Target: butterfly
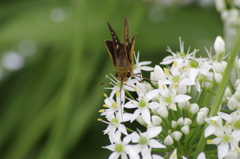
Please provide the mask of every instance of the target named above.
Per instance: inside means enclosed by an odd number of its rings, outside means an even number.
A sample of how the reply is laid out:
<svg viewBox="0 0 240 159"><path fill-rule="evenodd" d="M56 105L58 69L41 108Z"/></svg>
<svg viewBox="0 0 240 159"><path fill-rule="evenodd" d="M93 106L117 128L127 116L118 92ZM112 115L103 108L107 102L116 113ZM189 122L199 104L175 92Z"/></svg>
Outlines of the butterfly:
<svg viewBox="0 0 240 159"><path fill-rule="evenodd" d="M121 82L121 86L122 84L122 83L128 80L128 78L133 76L134 61L133 57L134 51L134 47L136 39L136 33L133 37L131 43L129 40L129 32L128 19L126 16L124 26L124 43L121 43L116 33L113 29L109 23L108 24L109 29L112 37L112 41L110 40L105 40L105 42L108 52L113 63L115 67L116 71L116 76L117 80Z"/></svg>

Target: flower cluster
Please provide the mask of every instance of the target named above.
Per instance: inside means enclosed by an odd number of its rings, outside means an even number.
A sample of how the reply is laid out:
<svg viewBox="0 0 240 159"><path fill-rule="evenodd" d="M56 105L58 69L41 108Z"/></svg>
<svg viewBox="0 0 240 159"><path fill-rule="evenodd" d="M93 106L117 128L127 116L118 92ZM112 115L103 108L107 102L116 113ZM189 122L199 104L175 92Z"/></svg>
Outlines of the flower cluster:
<svg viewBox="0 0 240 159"><path fill-rule="evenodd" d="M227 45L226 47L228 51L229 50L231 49L237 34L239 30L240 24L240 0L215 0L215 3L217 11L221 14L221 18L224 24L224 28L225 38Z"/></svg>
<svg viewBox="0 0 240 159"><path fill-rule="evenodd" d="M221 104L217 109L218 112L209 117L219 86L223 80L227 79L224 74L227 64L224 60L226 56L225 49L225 43L222 38L218 36L214 44L214 54L210 51L206 50L208 57L206 58L197 57L197 49L185 52L183 43L180 38L180 51L174 52L169 48L166 50L172 55L165 57L160 64L168 66L161 68L158 64L154 68L143 66L151 62L139 62L139 55L137 55L135 68L136 78L131 78L123 84L121 89L121 82L114 77L110 77L113 87L107 88L112 90L110 96L105 95L104 105L105 109L100 110L101 114L106 117L106 120L98 119L108 124L108 126L104 131L104 134L108 134L111 145L103 147L114 152L110 155L109 159L116 159L120 157L124 159L137 159L141 158L145 159L178 158L195 158L202 159L206 157L219 158L237 158L240 154L239 144L240 138L240 80L238 80L240 65L240 60L236 58L235 63L234 75L231 79L220 102ZM143 70L150 71L150 80L139 80L139 74ZM209 144L215 144L218 149L212 149ZM203 140L201 136L205 136L207 139ZM201 153L205 148L205 152Z"/></svg>

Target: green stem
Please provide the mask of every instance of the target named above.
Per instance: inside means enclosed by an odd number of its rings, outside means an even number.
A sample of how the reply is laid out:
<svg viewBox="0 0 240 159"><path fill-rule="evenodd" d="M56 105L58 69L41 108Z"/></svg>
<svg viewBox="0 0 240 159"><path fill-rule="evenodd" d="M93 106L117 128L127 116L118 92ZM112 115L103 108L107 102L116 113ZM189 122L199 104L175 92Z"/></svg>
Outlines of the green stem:
<svg viewBox="0 0 240 159"><path fill-rule="evenodd" d="M209 117L216 115L221 106L222 99L225 91L225 89L229 80L232 68L234 64L235 58L237 55L239 51L240 47L240 32L238 32L237 39L236 37L235 43L229 57L228 63L223 75L224 78L222 80L220 84L219 88L217 92L218 92L215 99L209 114ZM197 155L204 150L205 146L206 140L204 136L204 133L202 133L199 143L199 144L197 148L195 153L194 158L197 158ZM207 126L207 122L204 127L205 129Z"/></svg>

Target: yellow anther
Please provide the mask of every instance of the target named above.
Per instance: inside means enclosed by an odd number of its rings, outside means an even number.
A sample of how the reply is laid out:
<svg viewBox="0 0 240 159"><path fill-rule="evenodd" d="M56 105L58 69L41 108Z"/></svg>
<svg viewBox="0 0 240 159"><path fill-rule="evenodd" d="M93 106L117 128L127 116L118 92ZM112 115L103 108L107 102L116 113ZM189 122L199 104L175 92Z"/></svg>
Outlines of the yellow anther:
<svg viewBox="0 0 240 159"><path fill-rule="evenodd" d="M97 112L101 113L105 111L106 110L102 109Z"/></svg>
<svg viewBox="0 0 240 159"><path fill-rule="evenodd" d="M164 89L165 91L166 87L165 85L164 85L162 85L162 89Z"/></svg>
<svg viewBox="0 0 240 159"><path fill-rule="evenodd" d="M120 93L117 89L116 94L117 95L115 96L120 97Z"/></svg>
<svg viewBox="0 0 240 159"><path fill-rule="evenodd" d="M227 121L225 125L228 129L229 127L229 123Z"/></svg>
<svg viewBox="0 0 240 159"><path fill-rule="evenodd" d="M164 70L167 75L171 75L169 69L168 68L164 68Z"/></svg>
<svg viewBox="0 0 240 159"><path fill-rule="evenodd" d="M182 67L184 68L184 72L187 72L188 68L187 66Z"/></svg>
<svg viewBox="0 0 240 159"><path fill-rule="evenodd" d="M97 121L102 121L102 119L100 118L98 118Z"/></svg>
<svg viewBox="0 0 240 159"><path fill-rule="evenodd" d="M173 88L175 89L179 86L177 84L174 84Z"/></svg>
<svg viewBox="0 0 240 159"><path fill-rule="evenodd" d="M108 108L108 105L104 104L103 107Z"/></svg>
<svg viewBox="0 0 240 159"><path fill-rule="evenodd" d="M175 61L174 60L173 67L177 67L177 62Z"/></svg>
<svg viewBox="0 0 240 159"><path fill-rule="evenodd" d="M137 92L137 87L133 87L135 92L136 90Z"/></svg>

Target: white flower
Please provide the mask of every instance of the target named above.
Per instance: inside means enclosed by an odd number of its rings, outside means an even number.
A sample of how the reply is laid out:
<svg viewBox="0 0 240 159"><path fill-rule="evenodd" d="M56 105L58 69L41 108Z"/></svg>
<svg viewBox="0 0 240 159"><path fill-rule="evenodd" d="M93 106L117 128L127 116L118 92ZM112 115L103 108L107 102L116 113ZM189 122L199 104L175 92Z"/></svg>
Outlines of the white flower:
<svg viewBox="0 0 240 159"><path fill-rule="evenodd" d="M112 91L110 95L110 98L114 98L113 97L117 92L117 96L121 97L121 102L123 102L124 104L125 98L125 93L124 89L128 90L129 91L136 91L134 90L135 84L137 81L138 80L129 78L126 82L122 83L115 78L117 77L112 76L112 78L108 77L111 81L111 84L115 87L108 87L104 89L111 89Z"/></svg>
<svg viewBox="0 0 240 159"><path fill-rule="evenodd" d="M108 109L105 109L103 113L101 113L101 115L105 115L107 117L112 117L110 116L114 115L114 113L119 111L121 112L120 102L120 98L117 97L117 101L114 100L114 99L107 97L106 98L104 101L105 103L106 104L102 105Z"/></svg>
<svg viewBox="0 0 240 159"><path fill-rule="evenodd" d="M121 123L129 120L130 120L129 117L129 113L125 113L123 114L119 113L115 113L115 114L111 116L107 116L108 121L109 121L107 129L104 130L104 134L106 134L110 132L116 132L114 131L118 130L122 133L126 135L127 135L127 133L125 125ZM122 120L125 119L124 121Z"/></svg>
<svg viewBox="0 0 240 159"><path fill-rule="evenodd" d="M158 136L162 130L163 129L159 126L155 127L148 128L146 132L138 134L137 133L133 135L132 142L134 143L138 143L137 145L133 145L136 147L141 150L142 157L148 159L146 158L151 158L151 148L163 148L167 147L165 146L158 141L159 140L154 139L154 137Z"/></svg>
<svg viewBox="0 0 240 159"><path fill-rule="evenodd" d="M229 123L231 124L233 130L240 130L240 116L239 114L234 112L230 114L231 115L222 112L218 112L218 115L228 122ZM239 115L236 115L237 114Z"/></svg>
<svg viewBox="0 0 240 159"><path fill-rule="evenodd" d="M205 130L205 137L207 137L211 135L212 134L213 134L220 129L221 129L222 125L222 118L219 116L212 116L214 117L206 118L205 121L209 124L208 126Z"/></svg>
<svg viewBox="0 0 240 159"><path fill-rule="evenodd" d="M239 151L231 150L229 150L227 154L224 158L225 159L239 159L240 153Z"/></svg>
<svg viewBox="0 0 240 159"><path fill-rule="evenodd" d="M207 143L210 144L216 144L218 147L218 158L221 159L225 157L229 151L231 149L239 151L239 147L238 144L240 140L240 131L232 131L231 126L230 127L228 123L226 123L225 126L222 127L222 129L218 129L218 131L217 131L213 134L217 137L211 140L207 140ZM229 147L230 146L232 147Z"/></svg>
<svg viewBox="0 0 240 159"><path fill-rule="evenodd" d="M153 95L151 96L156 96L158 97L161 104L167 106L173 110L177 111L177 108L176 103L179 102L184 102L190 99L191 97L187 95L179 94L177 94L177 86L175 83L170 89L164 84L160 82L158 82L159 86L159 89L157 89L149 91L149 94ZM160 96L157 94L160 93Z"/></svg>
<svg viewBox="0 0 240 159"><path fill-rule="evenodd" d="M109 156L109 158L107 159L118 159L121 155L121 159L128 159L127 155L129 152L130 146L128 145L132 138L134 133L126 136L124 138L122 142L121 137L121 133L117 131L116 133L111 133L109 134L112 142L112 144L104 147L102 147L110 150L114 152ZM134 151L132 152L131 150L131 153L134 153Z"/></svg>
<svg viewBox="0 0 240 159"><path fill-rule="evenodd" d="M198 50L194 49L192 53L189 53L189 48L187 53L184 52L184 42L181 41L181 38L179 38L180 46L180 52L175 53L168 47L167 51L171 53L172 55L173 56L168 56L162 60L164 61L159 64L163 64L166 65L174 62L175 61L179 62L179 64L183 63L183 61L187 61L193 57Z"/></svg>
<svg viewBox="0 0 240 159"><path fill-rule="evenodd" d="M164 69L166 74L169 81L171 81L171 83L176 84L182 85L186 86L195 85L195 82L190 79L192 78L188 78L186 71L187 70L184 70L181 64L180 64L176 61L174 61L170 71L168 70L170 69ZM195 79L195 77L191 77L194 79ZM196 73L195 76L197 75Z"/></svg>
<svg viewBox="0 0 240 159"><path fill-rule="evenodd" d="M148 124L150 124L150 113L149 109L155 109L161 106L159 103L155 102L150 102L150 100L154 97L148 94L148 92L145 96L143 92L140 92L139 94L138 101L131 100L127 103L126 103L124 107L131 109L132 108L137 108L132 115L131 123L134 120L141 114L142 117L144 121Z"/></svg>
<svg viewBox="0 0 240 159"><path fill-rule="evenodd" d="M151 64L151 61L149 61L139 62L139 57L140 53L138 51L137 57L134 53L135 61L136 64L134 66L134 68L133 73L137 75L137 74L141 74L141 70L148 71L152 71L153 69L154 68L147 66L143 66L146 65Z"/></svg>
<svg viewBox="0 0 240 159"><path fill-rule="evenodd" d="M156 65L154 68L154 72L151 72L151 78L150 78L152 81L153 85L157 87L157 82L160 81L163 83L168 84L172 83L170 81L166 79L166 75L165 73L160 66Z"/></svg>

